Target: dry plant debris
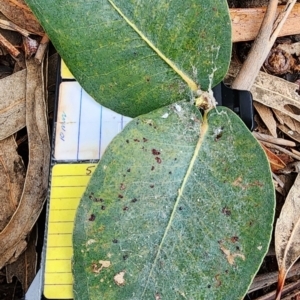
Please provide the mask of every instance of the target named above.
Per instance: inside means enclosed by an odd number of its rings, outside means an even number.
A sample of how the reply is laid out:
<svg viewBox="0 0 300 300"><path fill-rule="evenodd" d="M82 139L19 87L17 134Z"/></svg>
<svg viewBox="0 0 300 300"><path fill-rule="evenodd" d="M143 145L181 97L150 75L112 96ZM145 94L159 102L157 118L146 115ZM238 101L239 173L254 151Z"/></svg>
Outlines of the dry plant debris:
<svg viewBox="0 0 300 300"><path fill-rule="evenodd" d="M0 191L0 202L1 206L0 217L0 281L3 286L5 277L7 283L11 283L16 276L21 283L24 294L29 287L36 273L37 259L36 245L37 241L37 228L35 224L44 205L47 193L50 156L50 146L48 132L45 80L44 74L46 70L43 58L46 52L47 39L41 27L31 12L22 0L7 1L0 1L0 122L1 126L0 139L0 181L2 187ZM0 298L4 299L9 290L0 287ZM39 56L34 58L41 41L43 41L42 52ZM24 151L19 155L20 148L28 149L29 155Z"/></svg>

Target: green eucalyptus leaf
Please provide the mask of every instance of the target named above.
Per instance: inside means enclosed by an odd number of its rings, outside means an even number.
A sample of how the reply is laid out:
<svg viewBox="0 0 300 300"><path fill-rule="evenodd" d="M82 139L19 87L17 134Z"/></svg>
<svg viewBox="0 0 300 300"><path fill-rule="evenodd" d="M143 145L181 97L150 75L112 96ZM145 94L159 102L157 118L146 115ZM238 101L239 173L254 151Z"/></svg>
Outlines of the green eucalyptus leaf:
<svg viewBox="0 0 300 300"><path fill-rule="evenodd" d="M113 140L97 167L81 200L77 213L73 237L74 257L73 267L75 299L126 299L130 300L167 299L241 299L245 294L267 251L271 235L274 209L274 192L269 165L264 152L238 116L226 108L213 109L202 117L197 108L183 101L159 109L135 119Z"/></svg>
<svg viewBox="0 0 300 300"><path fill-rule="evenodd" d="M85 0L75 1L49 0L25 0L36 15L58 51L75 77L86 91L95 99L103 105L124 115L135 117L179 100L188 100L194 97L197 89L207 90L210 85L214 86L222 80L225 75L230 61L231 49L231 24L226 0L191 0L187 1L177 0L151 0L147 1L133 0Z"/></svg>

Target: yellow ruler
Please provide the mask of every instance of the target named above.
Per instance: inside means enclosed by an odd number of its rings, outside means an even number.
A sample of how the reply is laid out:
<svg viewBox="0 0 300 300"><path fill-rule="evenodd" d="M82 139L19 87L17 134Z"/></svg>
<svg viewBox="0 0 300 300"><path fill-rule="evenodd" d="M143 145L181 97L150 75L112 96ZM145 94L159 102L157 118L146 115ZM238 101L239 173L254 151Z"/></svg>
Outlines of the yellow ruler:
<svg viewBox="0 0 300 300"><path fill-rule="evenodd" d="M118 114L98 104L88 95L74 79L67 67L62 62L61 69L61 76L62 80L59 86L57 109L56 113L55 132L53 151L54 155L50 181L50 194L48 214L48 223L46 245L44 284L43 294L48 299L73 299L72 286L73 282L71 265L72 261L72 235L76 210L82 195L96 166L96 162L100 159L106 148L115 135L119 133L131 119Z"/></svg>
<svg viewBox="0 0 300 300"><path fill-rule="evenodd" d="M53 167L52 171L48 225L45 272L44 277L44 296L49 299L69 299L73 298L72 287L73 280L71 270L72 248L72 234L76 210L81 197L97 164L58 164Z"/></svg>

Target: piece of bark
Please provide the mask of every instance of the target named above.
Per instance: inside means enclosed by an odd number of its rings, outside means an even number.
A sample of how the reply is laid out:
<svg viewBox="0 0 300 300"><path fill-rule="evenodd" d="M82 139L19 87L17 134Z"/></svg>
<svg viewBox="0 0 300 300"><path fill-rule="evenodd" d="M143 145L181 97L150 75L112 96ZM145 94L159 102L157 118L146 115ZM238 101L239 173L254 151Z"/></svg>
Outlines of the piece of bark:
<svg viewBox="0 0 300 300"><path fill-rule="evenodd" d="M256 8L230 8L230 14L232 25L232 42L250 41L255 39L257 35L265 13L267 7L260 7ZM297 3L292 10L278 36L285 36L289 35L300 34L300 3ZM282 10L285 6L279 6L278 11Z"/></svg>
<svg viewBox="0 0 300 300"><path fill-rule="evenodd" d="M10 136L25 127L26 123L25 116L25 97L26 89L25 91L26 74L26 70L22 70L0 80L0 129L0 141Z"/></svg>
<svg viewBox="0 0 300 300"><path fill-rule="evenodd" d="M26 124L28 136L29 148L29 160L23 192L19 205L17 209L7 225L0 234L0 269L7 264L14 262L27 246L26 237L34 225L43 207L47 194L49 169L50 155L50 150L47 121L43 73L43 64L39 65L35 63L34 59L29 59L27 63L26 98Z"/></svg>
<svg viewBox="0 0 300 300"><path fill-rule="evenodd" d="M277 125L272 112L270 108L257 102L253 102L253 104L255 108L265 125L268 129L273 137L276 138L277 138Z"/></svg>
<svg viewBox="0 0 300 300"><path fill-rule="evenodd" d="M29 8L25 3L23 0L6 0L4 1L0 1L0 10L6 17L17 25L37 35L43 36L44 32L43 28L41 26Z"/></svg>
<svg viewBox="0 0 300 300"><path fill-rule="evenodd" d="M22 192L24 184L25 178L25 167L21 157L17 154L17 145L13 136L11 136L1 141L0 142L0 204L1 208L0 213L0 231L4 229L7 224L18 207Z"/></svg>

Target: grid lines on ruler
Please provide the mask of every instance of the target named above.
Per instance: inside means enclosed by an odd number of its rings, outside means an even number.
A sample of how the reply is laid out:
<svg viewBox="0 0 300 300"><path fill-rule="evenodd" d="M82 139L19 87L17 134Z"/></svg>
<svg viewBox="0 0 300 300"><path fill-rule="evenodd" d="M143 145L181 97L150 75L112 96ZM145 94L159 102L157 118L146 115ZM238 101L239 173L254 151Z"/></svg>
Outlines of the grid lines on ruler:
<svg viewBox="0 0 300 300"><path fill-rule="evenodd" d="M46 256L45 276L44 289L44 294L47 298L54 299L69 299L73 298L72 286L73 282L71 270L72 246L72 235L76 210L82 195L96 166L95 164L56 164L52 170L50 201Z"/></svg>

